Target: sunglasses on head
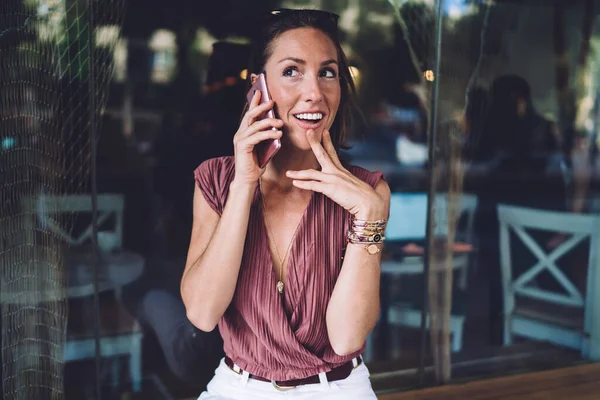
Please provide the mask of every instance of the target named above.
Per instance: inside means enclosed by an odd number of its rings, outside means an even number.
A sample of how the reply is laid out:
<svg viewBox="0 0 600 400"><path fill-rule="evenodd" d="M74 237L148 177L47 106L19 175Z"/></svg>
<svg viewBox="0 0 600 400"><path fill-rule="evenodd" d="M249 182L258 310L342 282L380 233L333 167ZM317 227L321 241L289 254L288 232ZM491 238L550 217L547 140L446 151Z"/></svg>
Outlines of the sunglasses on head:
<svg viewBox="0 0 600 400"><path fill-rule="evenodd" d="M281 9L276 9L271 11L267 14L267 18L274 19L281 17L297 15L298 16L306 16L311 17L318 21L331 26L337 29L339 17L339 15L331 12L313 9L287 9L283 8Z"/></svg>

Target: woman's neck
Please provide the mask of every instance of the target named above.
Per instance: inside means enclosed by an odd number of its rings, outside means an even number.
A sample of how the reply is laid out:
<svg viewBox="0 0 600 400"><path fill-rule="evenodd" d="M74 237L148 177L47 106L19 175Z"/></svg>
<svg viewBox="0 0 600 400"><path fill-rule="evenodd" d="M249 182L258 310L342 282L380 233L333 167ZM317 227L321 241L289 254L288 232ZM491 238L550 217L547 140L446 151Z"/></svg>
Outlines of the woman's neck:
<svg viewBox="0 0 600 400"><path fill-rule="evenodd" d="M286 171L291 170L320 169L320 166L312 150L305 151L296 148L290 149L286 151L284 146L273 158L269 163L262 179L272 182L276 182L277 186L283 189L293 189L292 180L286 176Z"/></svg>

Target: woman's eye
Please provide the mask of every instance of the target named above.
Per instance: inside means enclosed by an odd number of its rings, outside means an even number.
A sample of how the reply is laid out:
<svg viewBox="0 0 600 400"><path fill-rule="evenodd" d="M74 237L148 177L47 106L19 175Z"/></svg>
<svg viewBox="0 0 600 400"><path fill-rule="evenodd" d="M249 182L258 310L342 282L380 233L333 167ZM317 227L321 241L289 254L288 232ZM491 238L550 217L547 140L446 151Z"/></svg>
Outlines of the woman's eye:
<svg viewBox="0 0 600 400"><path fill-rule="evenodd" d="M325 69L321 72L321 76L327 78L334 78L337 76L336 72L332 69L331 69L327 68L329 69Z"/></svg>
<svg viewBox="0 0 600 400"><path fill-rule="evenodd" d="M294 67L289 67L285 69L283 73L284 76L292 77L296 77L298 74L298 72L296 68Z"/></svg>

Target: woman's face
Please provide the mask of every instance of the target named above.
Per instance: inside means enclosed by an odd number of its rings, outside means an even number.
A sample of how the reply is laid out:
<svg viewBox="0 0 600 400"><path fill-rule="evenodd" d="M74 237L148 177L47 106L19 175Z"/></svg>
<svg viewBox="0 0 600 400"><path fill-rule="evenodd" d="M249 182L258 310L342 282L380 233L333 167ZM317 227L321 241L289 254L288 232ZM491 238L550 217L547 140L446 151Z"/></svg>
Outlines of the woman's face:
<svg viewBox="0 0 600 400"><path fill-rule="evenodd" d="M337 51L332 41L320 30L312 28L298 28L282 33L272 44L272 53L265 66L268 88L275 105L278 118L284 121L284 139L299 148L306 150L310 149L306 134L308 129L313 129L321 141L323 129L329 129L333 123L340 103L341 92Z"/></svg>

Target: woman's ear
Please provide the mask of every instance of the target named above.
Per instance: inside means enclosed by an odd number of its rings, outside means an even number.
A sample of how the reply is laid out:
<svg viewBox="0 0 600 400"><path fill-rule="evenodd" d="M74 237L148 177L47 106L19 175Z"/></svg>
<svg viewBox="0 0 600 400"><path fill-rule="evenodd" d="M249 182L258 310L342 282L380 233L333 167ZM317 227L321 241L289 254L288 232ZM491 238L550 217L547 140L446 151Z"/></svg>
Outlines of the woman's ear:
<svg viewBox="0 0 600 400"><path fill-rule="evenodd" d="M254 84L258 78L258 75L254 73L252 73L250 77L251 81L251 85L255 85Z"/></svg>

